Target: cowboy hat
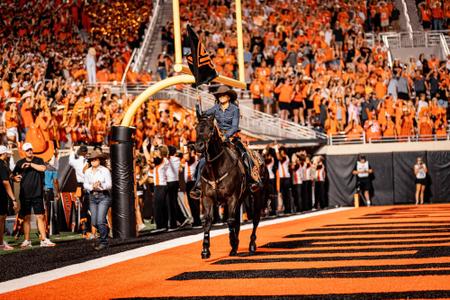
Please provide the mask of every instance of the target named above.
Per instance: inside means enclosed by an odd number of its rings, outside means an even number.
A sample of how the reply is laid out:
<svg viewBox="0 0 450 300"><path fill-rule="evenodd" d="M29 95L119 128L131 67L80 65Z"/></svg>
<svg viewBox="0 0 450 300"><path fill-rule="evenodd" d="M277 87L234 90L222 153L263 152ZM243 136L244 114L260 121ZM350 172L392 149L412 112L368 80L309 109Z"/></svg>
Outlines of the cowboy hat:
<svg viewBox="0 0 450 300"><path fill-rule="evenodd" d="M87 158L90 161L96 159L101 159L99 160L105 159L107 158L106 154L102 153L98 151L95 150L91 152Z"/></svg>
<svg viewBox="0 0 450 300"><path fill-rule="evenodd" d="M223 85L222 84L214 94L213 94L217 100L222 96L224 95L228 95L230 98L230 102L234 102L237 98L237 93L232 89L227 86Z"/></svg>

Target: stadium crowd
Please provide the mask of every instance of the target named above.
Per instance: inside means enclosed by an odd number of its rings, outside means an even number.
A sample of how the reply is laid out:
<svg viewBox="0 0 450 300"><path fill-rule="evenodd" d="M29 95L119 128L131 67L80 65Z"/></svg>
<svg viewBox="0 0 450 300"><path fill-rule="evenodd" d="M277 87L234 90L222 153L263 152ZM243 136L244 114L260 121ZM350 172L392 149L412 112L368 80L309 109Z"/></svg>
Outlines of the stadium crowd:
<svg viewBox="0 0 450 300"><path fill-rule="evenodd" d="M415 0L418 7L418 11L422 25L425 30L448 30L450 27L450 5L449 1L433 0Z"/></svg>
<svg viewBox="0 0 450 300"><path fill-rule="evenodd" d="M364 132L367 140L395 138L406 139L417 134L424 140L434 133L439 137L445 137L447 133L448 101L450 81L450 63L448 59L441 61L435 56L411 57L408 62L395 61L389 67L387 50L382 41L376 41L371 46L365 38L365 32L380 32L398 29L398 11L391 1L354 1L321 2L317 1L299 1L293 6L284 1L273 1L261 5L255 1L246 5L243 12L245 77L254 108L306 126L313 127L330 135L345 134L348 139L360 138ZM205 1L194 5L181 4L185 23L193 23L203 39L218 72L223 75L237 78L236 50L237 46L234 30L234 5L226 1ZM164 47L160 62L169 60L173 51L173 41L170 23L163 32ZM189 52L189 43L186 34L183 41L183 53ZM166 75L169 71L166 62L156 66Z"/></svg>

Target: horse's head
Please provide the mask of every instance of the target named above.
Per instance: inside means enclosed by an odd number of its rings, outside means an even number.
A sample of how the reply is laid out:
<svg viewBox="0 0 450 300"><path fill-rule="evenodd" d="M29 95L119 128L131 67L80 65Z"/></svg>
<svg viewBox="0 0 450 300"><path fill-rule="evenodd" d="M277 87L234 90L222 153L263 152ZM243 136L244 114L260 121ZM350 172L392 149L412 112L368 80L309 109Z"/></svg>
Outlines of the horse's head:
<svg viewBox="0 0 450 300"><path fill-rule="evenodd" d="M198 152L205 152L207 149L207 145L211 139L213 137L215 128L214 125L214 116L206 116L202 115L198 117L198 124L196 128L196 132L197 138L195 147Z"/></svg>

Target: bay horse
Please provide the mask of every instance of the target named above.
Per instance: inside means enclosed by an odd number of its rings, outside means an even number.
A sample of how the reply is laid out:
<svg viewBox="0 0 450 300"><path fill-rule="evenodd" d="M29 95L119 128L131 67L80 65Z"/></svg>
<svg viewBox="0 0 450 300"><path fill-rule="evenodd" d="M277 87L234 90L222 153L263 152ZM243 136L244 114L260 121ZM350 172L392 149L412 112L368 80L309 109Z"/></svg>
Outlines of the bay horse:
<svg viewBox="0 0 450 300"><path fill-rule="evenodd" d="M239 244L240 218L240 210L242 202L246 204L248 215L252 215L253 229L249 245L249 253L253 255L256 251L256 232L260 219L263 206L264 197L262 189L254 193L250 192L248 181L243 163L238 152L228 144L222 141L219 131L215 125L213 116L208 117L203 115L198 117L199 122L196 128L197 137L196 146L197 151L203 154L205 161L205 165L201 175L201 186L202 194L201 199L204 211L204 229L203 248L201 254L202 259L206 259L210 257L210 232L214 216L214 205L224 204L225 208L224 212L227 217L227 222L229 230L229 239L231 247L230 256L236 256ZM266 179L268 178L266 168L264 167L261 175ZM247 198L250 201L242 201Z"/></svg>

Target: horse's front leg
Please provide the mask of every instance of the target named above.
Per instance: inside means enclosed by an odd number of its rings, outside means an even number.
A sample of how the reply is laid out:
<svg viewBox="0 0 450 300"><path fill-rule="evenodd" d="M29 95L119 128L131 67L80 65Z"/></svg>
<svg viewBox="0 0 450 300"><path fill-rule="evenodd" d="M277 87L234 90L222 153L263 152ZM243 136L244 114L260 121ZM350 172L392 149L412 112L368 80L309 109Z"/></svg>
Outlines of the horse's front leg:
<svg viewBox="0 0 450 300"><path fill-rule="evenodd" d="M205 212L203 226L204 230L203 247L201 254L202 259L206 259L210 258L211 255L210 250L210 232L212 224L213 216L213 206L214 208L213 201L209 198L205 197L203 198L204 214Z"/></svg>
<svg viewBox="0 0 450 300"><path fill-rule="evenodd" d="M227 221L229 229L229 237L231 248L232 248L229 255L232 256L236 256L239 244L239 240L238 238L240 226L240 218L239 205L237 197L233 196L232 196L228 202L228 219Z"/></svg>

